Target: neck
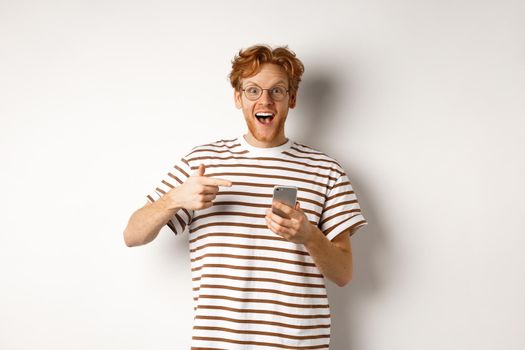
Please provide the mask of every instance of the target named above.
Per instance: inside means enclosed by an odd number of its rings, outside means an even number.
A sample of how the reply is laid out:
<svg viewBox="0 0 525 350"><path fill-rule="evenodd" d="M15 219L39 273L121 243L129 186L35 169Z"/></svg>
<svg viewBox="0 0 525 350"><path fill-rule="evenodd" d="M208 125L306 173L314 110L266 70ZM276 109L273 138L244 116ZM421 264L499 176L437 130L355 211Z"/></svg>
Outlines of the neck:
<svg viewBox="0 0 525 350"><path fill-rule="evenodd" d="M288 140L285 136L284 134L278 137L273 140L267 142L265 141L260 141L255 138L251 133L247 133L246 135L243 135L246 141L252 146L260 148L267 148L276 147L285 144Z"/></svg>

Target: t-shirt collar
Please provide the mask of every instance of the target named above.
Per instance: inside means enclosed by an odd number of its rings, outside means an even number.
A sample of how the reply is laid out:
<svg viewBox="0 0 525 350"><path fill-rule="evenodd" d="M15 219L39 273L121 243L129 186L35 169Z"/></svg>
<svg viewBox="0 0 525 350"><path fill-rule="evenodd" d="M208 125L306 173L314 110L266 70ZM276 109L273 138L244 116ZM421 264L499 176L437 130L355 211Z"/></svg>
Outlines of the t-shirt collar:
<svg viewBox="0 0 525 350"><path fill-rule="evenodd" d="M241 145L244 149L248 150L250 155L266 156L279 155L284 151L289 149L292 144L292 140L289 138L287 138L287 142L283 144L278 146L265 148L266 147L256 147L248 143L245 139L243 133L239 137L239 141Z"/></svg>

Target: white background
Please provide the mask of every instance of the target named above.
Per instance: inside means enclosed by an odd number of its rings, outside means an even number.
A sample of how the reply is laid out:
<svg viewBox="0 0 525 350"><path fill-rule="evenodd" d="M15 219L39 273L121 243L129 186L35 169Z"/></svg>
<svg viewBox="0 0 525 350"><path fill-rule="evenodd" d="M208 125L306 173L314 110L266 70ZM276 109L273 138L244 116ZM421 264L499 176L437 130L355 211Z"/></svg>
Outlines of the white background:
<svg viewBox="0 0 525 350"><path fill-rule="evenodd" d="M126 248L122 234L131 213L146 203L145 195L153 190L172 162L194 146L247 132L242 113L236 109L227 77L234 54L241 48L258 43L289 46L307 66L299 92L298 107L290 112L285 135L337 158L349 174L369 224L352 237L355 268L354 280L343 289L328 281L332 313L332 350L442 349L524 350L525 300L524 210L525 6L523 1L322 1L148 1L1 1L0 6L0 207L0 349L187 349L191 338L192 305L187 234L177 238L166 226L154 242L138 248Z"/></svg>

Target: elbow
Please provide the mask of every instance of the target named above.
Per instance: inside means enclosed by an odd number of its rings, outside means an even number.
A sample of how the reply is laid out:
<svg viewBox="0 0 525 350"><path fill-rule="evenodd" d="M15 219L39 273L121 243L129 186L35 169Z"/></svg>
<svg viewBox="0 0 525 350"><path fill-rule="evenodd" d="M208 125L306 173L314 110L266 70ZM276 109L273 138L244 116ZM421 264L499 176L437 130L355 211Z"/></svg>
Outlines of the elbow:
<svg viewBox="0 0 525 350"><path fill-rule="evenodd" d="M134 247L139 245L141 244L137 242L132 239L131 238L126 229L123 234L123 236L124 242L127 247Z"/></svg>
<svg viewBox="0 0 525 350"><path fill-rule="evenodd" d="M346 280L344 281L340 281L336 284L340 287L344 287L349 284L350 280Z"/></svg>
<svg viewBox="0 0 525 350"><path fill-rule="evenodd" d="M124 235L124 242L127 247L131 247L135 246L132 241L129 240L125 234Z"/></svg>
<svg viewBox="0 0 525 350"><path fill-rule="evenodd" d="M337 285L340 287L344 287L350 283L353 277L353 269L352 256L350 252L348 255L349 256L349 260L347 264L348 265L343 266L345 267L340 276L339 281L337 281Z"/></svg>
<svg viewBox="0 0 525 350"><path fill-rule="evenodd" d="M345 278L338 281L337 284L340 287L344 287L350 283L352 279L352 275L348 275L350 276L346 276Z"/></svg>

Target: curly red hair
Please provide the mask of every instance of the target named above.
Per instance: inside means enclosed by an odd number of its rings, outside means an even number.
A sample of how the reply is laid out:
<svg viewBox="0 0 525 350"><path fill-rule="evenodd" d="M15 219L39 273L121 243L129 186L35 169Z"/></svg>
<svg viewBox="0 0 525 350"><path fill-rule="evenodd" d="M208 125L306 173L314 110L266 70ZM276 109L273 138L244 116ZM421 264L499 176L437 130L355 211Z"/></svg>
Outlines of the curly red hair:
<svg viewBox="0 0 525 350"><path fill-rule="evenodd" d="M295 93L298 89L302 74L304 73L304 64L297 58L295 53L288 49L288 46L284 46L273 48L267 45L254 45L245 49L241 49L232 61L232 70L229 76L230 82L233 88L237 90L241 88L242 79L256 75L261 69L261 65L265 63L272 63L281 66L288 76L290 92Z"/></svg>

